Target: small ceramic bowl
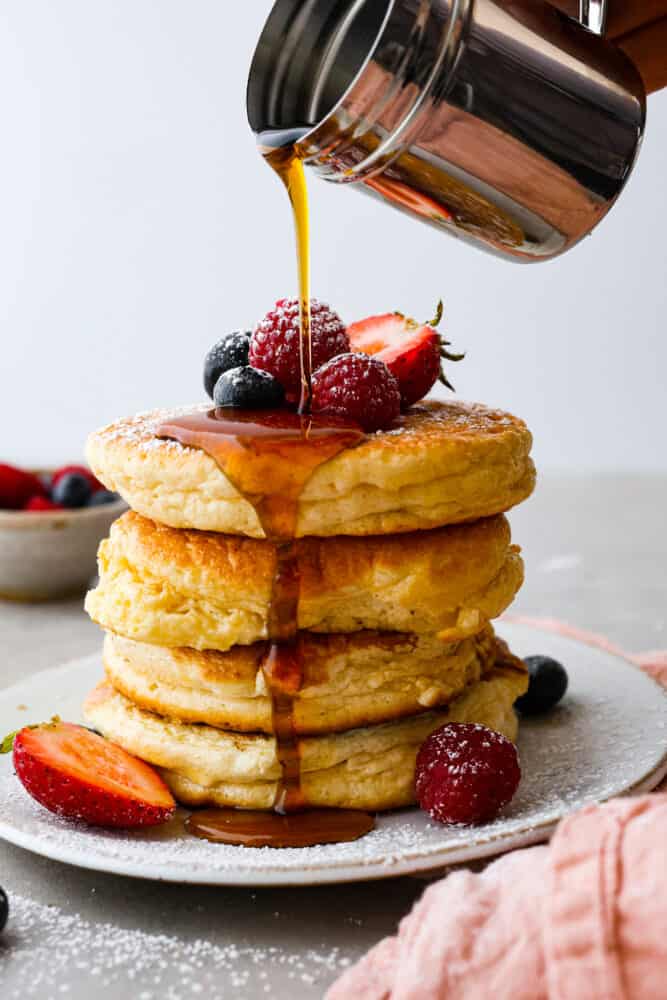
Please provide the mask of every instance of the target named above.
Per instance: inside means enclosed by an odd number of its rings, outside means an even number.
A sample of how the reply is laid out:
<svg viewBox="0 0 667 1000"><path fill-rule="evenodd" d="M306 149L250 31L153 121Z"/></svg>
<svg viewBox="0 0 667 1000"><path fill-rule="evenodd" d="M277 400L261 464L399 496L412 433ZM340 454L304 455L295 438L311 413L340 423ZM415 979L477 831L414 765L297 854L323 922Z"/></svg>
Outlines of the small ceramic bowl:
<svg viewBox="0 0 667 1000"><path fill-rule="evenodd" d="M85 591L96 572L96 555L100 541L107 536L112 522L128 508L121 499L105 505L72 510L37 512L11 511L0 510L0 599L28 602L53 600L81 594Z"/></svg>

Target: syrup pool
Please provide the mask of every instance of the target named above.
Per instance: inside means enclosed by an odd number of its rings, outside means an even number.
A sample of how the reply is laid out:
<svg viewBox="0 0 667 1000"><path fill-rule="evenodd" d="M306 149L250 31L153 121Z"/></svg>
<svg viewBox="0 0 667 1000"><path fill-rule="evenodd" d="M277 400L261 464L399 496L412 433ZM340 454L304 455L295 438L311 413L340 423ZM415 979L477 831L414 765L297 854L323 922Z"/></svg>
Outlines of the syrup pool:
<svg viewBox="0 0 667 1000"><path fill-rule="evenodd" d="M300 813L283 815L249 810L216 809L200 811L191 815L186 824L186 829L193 835L212 842L251 847L293 848L354 841L372 831L375 825L373 817L366 813L352 810L315 809Z"/></svg>

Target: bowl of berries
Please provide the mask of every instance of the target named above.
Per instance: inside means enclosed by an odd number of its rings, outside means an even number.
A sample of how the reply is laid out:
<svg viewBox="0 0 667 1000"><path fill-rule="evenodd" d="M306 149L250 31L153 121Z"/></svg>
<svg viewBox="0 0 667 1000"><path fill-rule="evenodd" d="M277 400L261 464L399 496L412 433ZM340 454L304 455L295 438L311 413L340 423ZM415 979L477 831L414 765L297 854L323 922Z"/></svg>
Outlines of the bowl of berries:
<svg viewBox="0 0 667 1000"><path fill-rule="evenodd" d="M57 599L83 593L95 572L97 548L100 542L108 533L111 524L127 507L117 494L108 492L86 467L73 465L51 470L25 470L12 465L0 463L0 600L37 601Z"/></svg>

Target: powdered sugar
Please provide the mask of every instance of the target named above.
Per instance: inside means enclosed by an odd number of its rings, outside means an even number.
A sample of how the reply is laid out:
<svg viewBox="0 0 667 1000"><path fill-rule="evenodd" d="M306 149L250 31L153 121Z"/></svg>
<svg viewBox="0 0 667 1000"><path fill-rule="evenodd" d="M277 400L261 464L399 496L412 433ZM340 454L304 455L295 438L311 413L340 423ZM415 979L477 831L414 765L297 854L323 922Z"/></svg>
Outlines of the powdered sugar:
<svg viewBox="0 0 667 1000"><path fill-rule="evenodd" d="M502 411L489 409L479 404L472 404L457 400L444 404L440 402L434 410L428 406L428 402L414 406L397 420L391 429L373 432L373 437L403 438L419 440L427 427L430 434L454 438L461 435L498 434L523 425L510 415ZM185 451L184 446L173 440L155 437L158 427L164 422L193 412L203 412L211 408L212 404L207 403L141 412L130 418L118 419L95 433L94 437L104 442L125 442L146 451L169 449L176 452Z"/></svg>
<svg viewBox="0 0 667 1000"><path fill-rule="evenodd" d="M209 1000L232 997L243 1000L271 994L276 977L293 981L300 997L321 997L324 985L351 963L337 948L329 948L324 944L318 949L289 950L282 947L244 947L233 944L222 945L203 938L185 940L166 934L151 934L106 923L91 923L77 914L69 915L56 906L46 906L12 893L10 922L0 947L0 981L3 985L3 1000L65 996L76 989L82 997L84 983L96 998L130 996L135 1000L184 1000L201 995Z"/></svg>
<svg viewBox="0 0 667 1000"><path fill-rule="evenodd" d="M177 451L183 451L184 447L179 442L169 439L159 438L155 436L161 423L190 413L201 412L211 409L211 403L141 412L131 418L119 419L97 432L96 436L105 441L117 441L139 446L144 451L152 451L157 449Z"/></svg>

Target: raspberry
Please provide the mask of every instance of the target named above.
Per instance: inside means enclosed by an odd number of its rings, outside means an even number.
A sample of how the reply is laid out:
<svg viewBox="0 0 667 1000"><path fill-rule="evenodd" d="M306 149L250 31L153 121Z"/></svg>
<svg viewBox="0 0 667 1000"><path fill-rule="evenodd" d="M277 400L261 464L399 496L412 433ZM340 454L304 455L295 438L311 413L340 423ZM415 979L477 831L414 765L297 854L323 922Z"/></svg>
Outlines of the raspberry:
<svg viewBox="0 0 667 1000"><path fill-rule="evenodd" d="M400 414L401 397L398 382L383 362L367 355L348 353L333 358L315 372L312 381L312 413L324 413L356 422L366 433L388 428Z"/></svg>
<svg viewBox="0 0 667 1000"><path fill-rule="evenodd" d="M76 474L85 478L89 483L92 493L96 492L103 489L103 484L99 482L89 469L84 466L78 465L69 465L56 470L52 477L51 484L52 490L64 476L71 474Z"/></svg>
<svg viewBox="0 0 667 1000"><path fill-rule="evenodd" d="M21 509L32 496L46 496L46 490L38 477L33 474L6 464L0 464L0 509Z"/></svg>
<svg viewBox="0 0 667 1000"><path fill-rule="evenodd" d="M255 368L270 372L283 385L288 403L297 403L300 397L301 379L299 342L300 328L300 308L298 299L281 299L257 326L251 338L248 364ZM345 326L340 318L327 304L311 299L311 343L313 371L335 356L350 351L350 345Z"/></svg>
<svg viewBox="0 0 667 1000"><path fill-rule="evenodd" d="M26 503L23 508L24 511L36 512L59 511L65 509L59 504L55 503L46 497L40 496L32 496Z"/></svg>
<svg viewBox="0 0 667 1000"><path fill-rule="evenodd" d="M510 802L518 787L521 775L517 751L513 743L502 735L481 725L450 723L433 732L420 748L416 765L416 793L420 806L436 821L447 824L480 824L494 819L503 806Z"/></svg>

